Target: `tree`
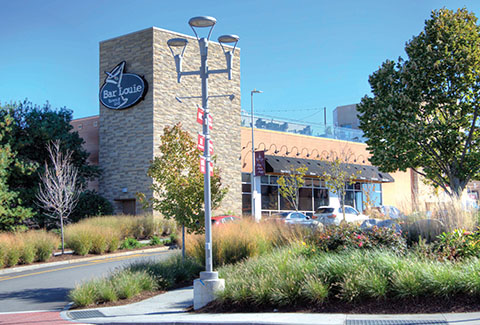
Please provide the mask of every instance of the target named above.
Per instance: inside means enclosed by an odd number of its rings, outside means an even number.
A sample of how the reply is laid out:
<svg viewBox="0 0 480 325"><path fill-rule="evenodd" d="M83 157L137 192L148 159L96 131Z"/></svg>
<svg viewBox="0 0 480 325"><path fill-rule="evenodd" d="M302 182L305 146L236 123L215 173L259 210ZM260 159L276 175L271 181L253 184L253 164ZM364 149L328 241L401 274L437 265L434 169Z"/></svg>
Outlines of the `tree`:
<svg viewBox="0 0 480 325"><path fill-rule="evenodd" d="M3 139L11 130L11 125L13 121L10 115L4 115L0 117L0 231L13 231L22 227L23 221L31 217L33 214L31 210L22 206L17 192L11 190L7 183L10 170L12 166L17 164L20 169L21 165L16 159L16 153L12 150L8 144L1 144Z"/></svg>
<svg viewBox="0 0 480 325"><path fill-rule="evenodd" d="M148 171L148 175L153 178L153 197L146 201L145 195L139 193L140 200L147 206L151 206L154 210L158 211L166 218L173 218L184 228L189 232L200 233L204 231L204 176L199 169L199 157L201 153L196 147L196 143L187 131L182 129L181 122L172 127L166 126L161 137L160 155L155 157ZM212 209L217 208L228 191L222 186L219 168L214 168L214 172L211 178L211 203Z"/></svg>
<svg viewBox="0 0 480 325"><path fill-rule="evenodd" d="M477 17L465 9L460 9L455 12L445 9L432 11L431 18L425 22L425 29L406 44L407 59L398 58L398 62L388 60L368 78L372 89L373 97L364 97L358 107L361 128L367 138L368 149L372 155L370 161L387 173L410 168L453 197L459 197L469 181L480 177L480 135L478 121L480 102L480 27L476 25Z"/></svg>
<svg viewBox="0 0 480 325"><path fill-rule="evenodd" d="M351 151L343 151L339 154L332 152L329 154L331 160L324 161L326 162L327 171L323 172L323 177L326 183L326 187L331 191L339 196L340 200L340 204L342 208L343 222L347 221L346 220L345 215L345 208L346 184L352 185L354 181L361 172L351 170L345 162L349 161L352 154Z"/></svg>
<svg viewBox="0 0 480 325"><path fill-rule="evenodd" d="M81 186L77 183L78 173L78 169L73 165L72 158L72 152L70 151L63 153L60 148L60 141L58 140L52 144L48 144L47 149L49 153L51 163L50 167L45 161L45 170L41 177L41 182L36 196L39 202L39 205L47 211L48 216L60 222L62 249L62 254L64 254L64 220L70 215L78 201L81 191Z"/></svg>
<svg viewBox="0 0 480 325"><path fill-rule="evenodd" d="M296 211L298 211L299 201L299 189L303 186L305 182L304 177L308 169L308 168L304 166L295 169L292 165L290 168L289 175L283 175L276 181L279 186L279 191L281 195L285 198Z"/></svg>
<svg viewBox="0 0 480 325"><path fill-rule="evenodd" d="M36 195L40 181L40 177L44 172L44 162L50 159L46 144L59 140L63 152L71 152L72 163L78 170L77 182L84 187L88 180L97 177L100 173L99 167L88 164L87 160L89 155L82 146L84 142L77 132L72 132L73 128L70 123L72 119L72 111L65 108L53 109L48 103L40 107L24 100L24 102L0 108L0 120L7 115L12 117L11 131L0 141L0 145L9 145L13 152L17 153L16 159L19 163L12 166L8 176L8 185L12 190L17 192L22 204L35 212L35 225L42 227L48 225L49 217L45 218L42 210L36 203Z"/></svg>

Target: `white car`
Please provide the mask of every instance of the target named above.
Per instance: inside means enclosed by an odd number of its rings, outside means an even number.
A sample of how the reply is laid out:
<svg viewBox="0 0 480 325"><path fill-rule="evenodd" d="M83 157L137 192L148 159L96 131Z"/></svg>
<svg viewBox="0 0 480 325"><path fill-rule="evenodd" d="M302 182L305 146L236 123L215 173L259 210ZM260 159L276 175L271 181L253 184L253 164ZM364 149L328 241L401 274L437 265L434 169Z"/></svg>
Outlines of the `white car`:
<svg viewBox="0 0 480 325"><path fill-rule="evenodd" d="M315 218L320 222L326 225L334 224L338 226L343 219L342 207L326 206L320 206L313 215L313 218ZM369 218L368 216L364 215L359 212L354 208L346 205L345 208L345 220L348 222L360 222L360 223Z"/></svg>

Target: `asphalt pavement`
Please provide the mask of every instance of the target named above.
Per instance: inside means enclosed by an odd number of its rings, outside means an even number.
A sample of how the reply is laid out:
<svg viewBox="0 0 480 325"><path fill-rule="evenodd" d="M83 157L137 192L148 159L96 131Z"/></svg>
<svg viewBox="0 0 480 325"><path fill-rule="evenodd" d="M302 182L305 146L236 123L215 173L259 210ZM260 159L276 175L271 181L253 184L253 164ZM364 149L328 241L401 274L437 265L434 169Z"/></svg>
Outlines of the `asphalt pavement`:
<svg viewBox="0 0 480 325"><path fill-rule="evenodd" d="M88 280L106 275L118 268L142 260L155 260L164 259L170 256L174 252L165 250L159 251L146 251L142 252L133 252L129 255L106 256L85 260L80 260L74 263L66 262L55 265L40 265L21 268L21 267L11 270L5 269L0 276L0 312L43 311L63 310L66 305L69 304L68 293L75 285Z"/></svg>

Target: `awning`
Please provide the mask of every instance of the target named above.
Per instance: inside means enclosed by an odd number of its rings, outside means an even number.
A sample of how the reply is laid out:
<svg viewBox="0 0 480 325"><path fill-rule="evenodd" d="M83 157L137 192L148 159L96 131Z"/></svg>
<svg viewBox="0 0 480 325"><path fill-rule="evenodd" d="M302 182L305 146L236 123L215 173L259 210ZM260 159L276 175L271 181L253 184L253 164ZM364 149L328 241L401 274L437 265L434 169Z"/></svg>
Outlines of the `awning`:
<svg viewBox="0 0 480 325"><path fill-rule="evenodd" d="M320 177L324 175L324 173L328 173L329 166L325 161L299 158L277 156L265 155L266 169L266 173L283 174L288 174L292 170L304 166L308 168L306 176ZM393 177L387 173L380 172L377 167L364 165L352 164L344 164L343 167L350 173L356 173L360 170L360 174L355 177L355 180L362 181L366 181L380 183L394 182Z"/></svg>

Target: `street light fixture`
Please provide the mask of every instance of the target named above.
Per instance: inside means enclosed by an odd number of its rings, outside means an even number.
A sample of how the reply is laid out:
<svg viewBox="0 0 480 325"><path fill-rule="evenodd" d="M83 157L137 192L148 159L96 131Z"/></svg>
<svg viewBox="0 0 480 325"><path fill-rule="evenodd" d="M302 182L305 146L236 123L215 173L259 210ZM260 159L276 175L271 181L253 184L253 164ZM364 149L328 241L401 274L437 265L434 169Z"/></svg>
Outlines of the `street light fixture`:
<svg viewBox="0 0 480 325"><path fill-rule="evenodd" d="M199 70L193 71L182 71L182 61L188 41L182 38L174 38L167 41L169 47L175 60L177 76L177 81L180 83L182 76L195 75L199 75L201 80L202 90L201 99L204 112L203 121L203 134L205 138L204 153L205 164L204 185L205 232L205 260L206 270L200 273L200 279L194 281L194 310L202 307L215 298L214 291L223 289L224 281L218 278L218 272L213 272L212 253L211 214L211 197L210 162L211 160L209 147L210 145L210 129L208 123L210 114L208 104L208 78L210 74L217 74L224 73L228 74L229 81L232 75L232 68L233 56L239 37L235 35L226 35L220 36L218 40L226 57L227 65L227 69L209 70L207 65L208 49L209 41L213 28L216 23L216 19L208 16L199 16L191 18L188 22L196 36L199 46L201 58L201 65ZM211 28L208 32L208 36L200 38L197 33L196 28ZM226 51L223 44L235 43L232 51ZM232 100L234 95L218 95L213 97L218 97L229 96ZM183 97L176 97L178 101ZM196 96L191 96L191 98L196 98ZM176 49L177 53L173 50Z"/></svg>
<svg viewBox="0 0 480 325"><path fill-rule="evenodd" d="M254 107L253 98L255 93L263 93L263 91L257 90L255 89L251 91L251 123L252 145L252 163L251 186L251 205L252 215L256 219L254 220L259 221L260 217L260 213L258 217L257 219L257 212L255 208L256 198L257 195L255 185L255 157L254 134Z"/></svg>

